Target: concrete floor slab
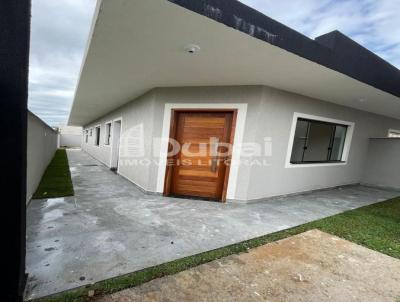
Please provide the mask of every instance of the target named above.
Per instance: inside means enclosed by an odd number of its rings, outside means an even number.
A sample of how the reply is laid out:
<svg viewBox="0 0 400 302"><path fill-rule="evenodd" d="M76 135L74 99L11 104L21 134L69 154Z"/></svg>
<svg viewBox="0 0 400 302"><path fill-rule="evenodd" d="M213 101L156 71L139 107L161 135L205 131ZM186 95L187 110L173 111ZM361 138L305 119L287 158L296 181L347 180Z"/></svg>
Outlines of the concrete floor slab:
<svg viewBox="0 0 400 302"><path fill-rule="evenodd" d="M178 199L144 194L134 185L109 169L80 150L68 150L68 155L75 193L73 197L38 200L33 200L28 207L27 220L27 270L29 277L26 295L28 299L40 297L131 272L173 260L281 230L352 209L398 196L400 192L359 186L354 186L314 192L245 204L233 203L226 204L188 199Z"/></svg>
<svg viewBox="0 0 400 302"><path fill-rule="evenodd" d="M313 230L253 249L248 252L237 255L233 255L169 276L154 280L140 286L95 299L96 302L137 302L176 301L263 301L278 302L285 301L290 302L313 301L318 302L367 301L392 302L400 300L400 261L383 254L368 249L337 237L316 230Z"/></svg>

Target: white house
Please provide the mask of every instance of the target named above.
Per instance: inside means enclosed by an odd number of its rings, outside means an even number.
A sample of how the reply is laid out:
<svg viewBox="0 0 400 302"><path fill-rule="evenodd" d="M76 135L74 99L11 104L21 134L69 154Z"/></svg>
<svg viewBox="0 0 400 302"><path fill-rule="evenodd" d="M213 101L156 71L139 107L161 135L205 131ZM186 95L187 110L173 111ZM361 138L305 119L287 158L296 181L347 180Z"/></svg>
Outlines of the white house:
<svg viewBox="0 0 400 302"><path fill-rule="evenodd" d="M396 68L339 32L335 31L312 40L235 0L154 0L106 1L98 0L86 54L69 119L69 125L83 126L83 150L131 181L146 192L177 196L189 196L219 200L251 200L317 189L364 182L369 151L370 138L393 136L400 134L400 71ZM391 186L400 185L400 177L397 169L391 178ZM400 141L392 138L388 148L395 148L400 152ZM167 142L170 137L178 144ZM373 184L387 185L378 181Z"/></svg>

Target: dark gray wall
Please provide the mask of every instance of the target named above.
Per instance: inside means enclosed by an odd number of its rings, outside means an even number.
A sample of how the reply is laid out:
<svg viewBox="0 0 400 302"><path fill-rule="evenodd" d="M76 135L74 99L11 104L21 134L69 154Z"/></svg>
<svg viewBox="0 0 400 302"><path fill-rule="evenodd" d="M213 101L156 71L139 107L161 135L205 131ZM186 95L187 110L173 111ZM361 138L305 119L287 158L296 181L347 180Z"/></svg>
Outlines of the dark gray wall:
<svg viewBox="0 0 400 302"><path fill-rule="evenodd" d="M2 193L2 205L1 218L2 242L6 245L2 250L1 264L2 273L5 277L2 282L1 301L23 301L23 292L26 280L25 270L26 210L26 141L28 78L29 52L30 20L30 11L31 5L29 0L0 0L0 114L0 126L2 130L2 146L0 153L0 167L3 173L0 179L0 186Z"/></svg>

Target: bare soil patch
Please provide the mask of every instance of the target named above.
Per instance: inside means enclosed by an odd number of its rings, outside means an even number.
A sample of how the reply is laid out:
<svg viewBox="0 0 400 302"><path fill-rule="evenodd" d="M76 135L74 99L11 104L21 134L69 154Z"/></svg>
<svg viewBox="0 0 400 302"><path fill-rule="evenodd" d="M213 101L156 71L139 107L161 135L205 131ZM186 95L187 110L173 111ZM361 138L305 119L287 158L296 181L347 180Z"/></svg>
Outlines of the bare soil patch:
<svg viewBox="0 0 400 302"><path fill-rule="evenodd" d="M230 256L169 276L154 280L143 285L100 298L95 301L108 302L161 301L316 301L381 301L398 302L400 297L400 260L385 255L317 230L313 230L253 249L246 253Z"/></svg>

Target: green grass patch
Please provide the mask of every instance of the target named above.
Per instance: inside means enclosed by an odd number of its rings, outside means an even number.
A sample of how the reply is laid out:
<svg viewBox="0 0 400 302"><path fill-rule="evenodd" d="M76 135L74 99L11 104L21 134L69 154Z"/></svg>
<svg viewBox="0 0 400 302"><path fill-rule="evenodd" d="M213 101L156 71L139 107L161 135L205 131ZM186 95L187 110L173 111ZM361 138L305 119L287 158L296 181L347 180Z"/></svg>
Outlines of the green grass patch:
<svg viewBox="0 0 400 302"><path fill-rule="evenodd" d="M148 268L126 275L99 282L95 284L75 290L59 294L54 296L36 300L42 302L81 302L90 301L88 294L89 290L94 290L96 296L113 293L127 288L136 286L156 278L174 274L185 270L223 257L248 251L248 249L254 248L271 242L279 240L313 229L317 229L329 233L391 256L400 259L400 198L395 198L387 201L353 210L288 229L217 249Z"/></svg>
<svg viewBox="0 0 400 302"><path fill-rule="evenodd" d="M67 155L65 149L60 149L56 151L56 152L52 160L46 170L36 191L32 197L32 199L54 198L58 197L73 196L74 194L73 186L70 173Z"/></svg>

